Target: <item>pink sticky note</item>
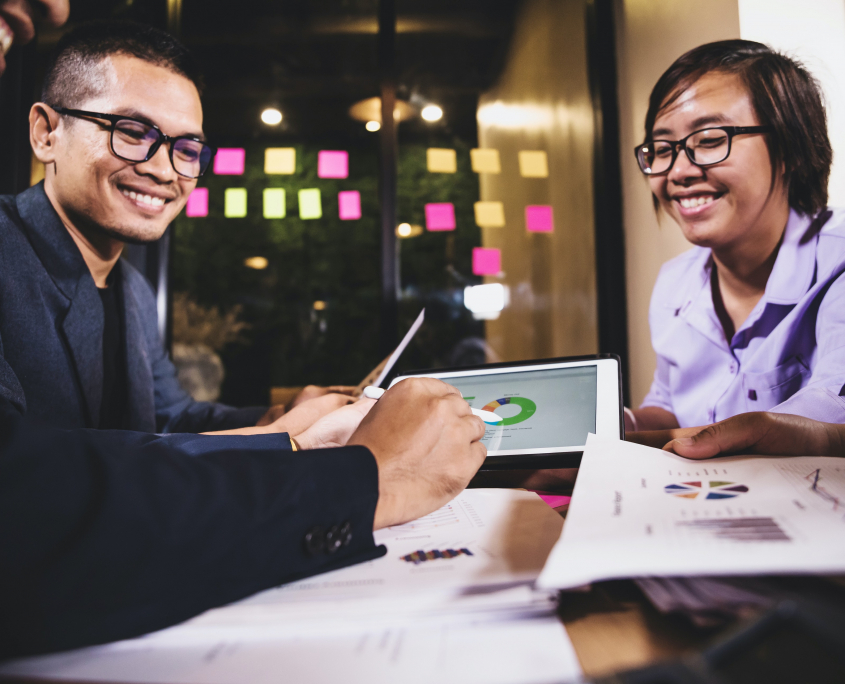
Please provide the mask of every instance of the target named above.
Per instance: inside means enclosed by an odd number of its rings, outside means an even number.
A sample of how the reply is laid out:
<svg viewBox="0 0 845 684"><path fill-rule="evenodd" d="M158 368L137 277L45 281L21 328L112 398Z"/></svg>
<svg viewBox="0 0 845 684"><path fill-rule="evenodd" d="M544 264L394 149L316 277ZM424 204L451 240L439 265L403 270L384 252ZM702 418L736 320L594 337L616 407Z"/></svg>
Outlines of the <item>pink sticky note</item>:
<svg viewBox="0 0 845 684"><path fill-rule="evenodd" d="M571 497L569 496L548 494L540 492L536 490L528 490L537 493L540 498L552 508L556 508L570 503Z"/></svg>
<svg viewBox="0 0 845 684"><path fill-rule="evenodd" d="M329 151L323 150L318 153L318 177L323 178L348 178L348 152L344 151Z"/></svg>
<svg viewBox="0 0 845 684"><path fill-rule="evenodd" d="M217 150L214 161L214 173L220 175L243 175L245 166L245 149L241 148L221 148Z"/></svg>
<svg viewBox="0 0 845 684"><path fill-rule="evenodd" d="M472 259L472 266L474 275L493 275L498 274L501 270L501 253L500 249L494 248L473 248Z"/></svg>
<svg viewBox="0 0 845 684"><path fill-rule="evenodd" d="M455 230L456 224L453 203L430 203L425 205L426 226L429 231L448 231Z"/></svg>
<svg viewBox="0 0 845 684"><path fill-rule="evenodd" d="M208 188L195 188L189 196L186 206L186 215L189 217L206 217L208 214Z"/></svg>
<svg viewBox="0 0 845 684"><path fill-rule="evenodd" d="M358 191L341 191L338 194L339 219L344 220L355 220L360 219L362 215L361 211L360 194Z"/></svg>
<svg viewBox="0 0 845 684"><path fill-rule="evenodd" d="M553 232L553 214L552 207L548 205L530 205L525 208L526 227L529 232Z"/></svg>

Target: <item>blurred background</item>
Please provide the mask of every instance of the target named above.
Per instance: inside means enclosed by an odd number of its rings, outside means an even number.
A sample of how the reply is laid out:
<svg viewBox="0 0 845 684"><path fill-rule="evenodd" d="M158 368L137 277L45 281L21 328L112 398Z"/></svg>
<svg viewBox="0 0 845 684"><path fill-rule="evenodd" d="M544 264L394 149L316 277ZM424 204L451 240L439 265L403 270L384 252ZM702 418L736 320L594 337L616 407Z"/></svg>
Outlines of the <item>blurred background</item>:
<svg viewBox="0 0 845 684"><path fill-rule="evenodd" d="M688 247L674 224L661 225L631 151L640 140L649 91L662 71L683 51L705 42L739 36L768 42L805 60L826 89L834 149L845 147L841 82L845 56L845 1L819 0L799 6L786 0L703 0L693 6L682 0L256 0L73 0L70 23L59 31L44 32L30 45L12 50L0 97L0 155L11 162L0 169L0 193L21 191L44 176L29 152L26 113L38 96L44 64L59 36L82 20L110 17L146 22L172 31L194 52L205 70L205 133L220 152L184 211L158 244L128 247L126 257L145 273L157 291L161 329L187 388L197 397L239 405L266 404L272 392L308 384L357 384L396 344L424 306L427 319L396 370L611 352L622 357L627 401L637 405L648 389L655 364L648 333L648 300L660 264ZM845 201L839 164L831 180L831 204Z"/></svg>

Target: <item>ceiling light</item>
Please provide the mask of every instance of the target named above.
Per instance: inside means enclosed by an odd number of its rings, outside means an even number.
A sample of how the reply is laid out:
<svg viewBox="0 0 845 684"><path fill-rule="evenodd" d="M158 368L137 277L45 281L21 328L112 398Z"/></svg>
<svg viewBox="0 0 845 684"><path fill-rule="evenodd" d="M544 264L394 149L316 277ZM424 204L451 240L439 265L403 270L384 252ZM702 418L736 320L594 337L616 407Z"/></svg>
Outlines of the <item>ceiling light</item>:
<svg viewBox="0 0 845 684"><path fill-rule="evenodd" d="M379 121L371 120L366 123L366 130L372 132L380 131L381 125Z"/></svg>
<svg viewBox="0 0 845 684"><path fill-rule="evenodd" d="M421 112L421 115L424 120L431 122L435 122L440 120L443 115L443 111L440 107L436 105L431 104L424 107Z"/></svg>
<svg viewBox="0 0 845 684"><path fill-rule="evenodd" d="M256 256L245 259L244 264L246 267L257 270L262 270L267 268L269 264L268 259L264 257L260 256Z"/></svg>
<svg viewBox="0 0 845 684"><path fill-rule="evenodd" d="M272 108L267 108L261 112L261 119L264 124L274 126L282 122L283 117L282 113L278 109Z"/></svg>
<svg viewBox="0 0 845 684"><path fill-rule="evenodd" d="M470 286L464 289L464 306L472 312L476 318L497 318L499 313L504 309L508 302L508 291L501 283L490 283L482 285Z"/></svg>
<svg viewBox="0 0 845 684"><path fill-rule="evenodd" d="M414 224L404 223L400 223L396 228L395 232L398 237L403 238L408 238L415 237L422 234L424 232L422 226Z"/></svg>

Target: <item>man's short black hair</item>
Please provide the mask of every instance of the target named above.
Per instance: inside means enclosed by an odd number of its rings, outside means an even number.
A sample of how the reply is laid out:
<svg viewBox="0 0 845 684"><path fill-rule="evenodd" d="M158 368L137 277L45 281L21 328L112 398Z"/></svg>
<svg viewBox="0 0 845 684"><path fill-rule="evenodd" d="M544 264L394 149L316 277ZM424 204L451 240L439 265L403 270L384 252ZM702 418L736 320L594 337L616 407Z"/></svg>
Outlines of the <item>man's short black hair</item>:
<svg viewBox="0 0 845 684"><path fill-rule="evenodd" d="M715 72L737 75L746 87L760 125L771 125L774 131L766 136L772 167L773 183L780 168L784 169L791 208L808 215L815 215L826 206L828 198L828 182L832 160L832 150L827 131L826 116L819 85L803 65L761 43L736 39L709 43L693 49L678 58L660 78L651 93L645 124L645 141L651 140L655 121L661 110L675 102L679 96L705 74Z"/></svg>
<svg viewBox="0 0 845 684"><path fill-rule="evenodd" d="M201 94L203 85L201 71L196 61L186 47L168 33L148 25L125 21L105 20L88 22L79 25L61 38L46 73L42 90L42 101L51 105L67 107L78 107L87 99L99 94L103 86L101 64L105 58L116 55L135 57L155 65L163 67L192 81Z"/></svg>

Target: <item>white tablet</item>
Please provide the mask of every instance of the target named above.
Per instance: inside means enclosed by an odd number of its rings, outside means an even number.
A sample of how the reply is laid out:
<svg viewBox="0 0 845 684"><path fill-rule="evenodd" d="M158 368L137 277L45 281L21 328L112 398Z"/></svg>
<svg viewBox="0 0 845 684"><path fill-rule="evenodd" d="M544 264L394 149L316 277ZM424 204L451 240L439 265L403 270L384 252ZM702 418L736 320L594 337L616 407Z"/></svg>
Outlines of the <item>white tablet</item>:
<svg viewBox="0 0 845 684"><path fill-rule="evenodd" d="M503 419L497 423L489 422L483 441L489 450L485 468L540 468L577 466L589 432L605 438L618 439L623 438L624 428L620 365L618 357L610 355L495 364L468 368L420 371L394 378L392 385L408 377L436 377L460 390L465 400L474 408L492 411Z"/></svg>

